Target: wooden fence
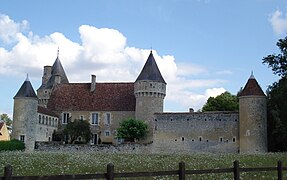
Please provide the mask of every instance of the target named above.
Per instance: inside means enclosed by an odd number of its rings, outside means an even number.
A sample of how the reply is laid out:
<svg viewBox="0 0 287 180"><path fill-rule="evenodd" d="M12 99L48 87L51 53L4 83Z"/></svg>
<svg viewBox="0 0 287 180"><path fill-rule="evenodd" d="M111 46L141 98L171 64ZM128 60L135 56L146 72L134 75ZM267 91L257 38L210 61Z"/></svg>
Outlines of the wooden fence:
<svg viewBox="0 0 287 180"><path fill-rule="evenodd" d="M116 178L124 177L129 178L143 177L166 176L178 176L179 180L186 180L186 175L199 174L222 173L232 173L235 180L240 180L240 172L258 172L277 171L277 176L278 180L283 180L283 170L287 170L287 167L283 167L281 161L277 161L277 167L265 167L247 168L243 168L239 167L239 161L233 161L233 167L229 168L217 169L191 170L186 170L184 162L179 162L179 170L167 171L143 172L136 172L116 173L114 170L114 165L110 163L107 166L107 172L99 174L88 174L66 175L62 175L40 176L13 176L12 166L8 165L4 168L4 176L0 177L0 180L58 180L82 179L100 179L100 178L109 180L113 180Z"/></svg>

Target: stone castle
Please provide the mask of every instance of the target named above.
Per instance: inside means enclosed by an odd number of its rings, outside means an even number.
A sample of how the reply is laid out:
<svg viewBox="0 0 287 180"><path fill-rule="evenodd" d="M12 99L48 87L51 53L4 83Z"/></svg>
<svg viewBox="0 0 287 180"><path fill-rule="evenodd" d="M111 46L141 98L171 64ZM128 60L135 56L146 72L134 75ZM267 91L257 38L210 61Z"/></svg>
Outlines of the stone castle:
<svg viewBox="0 0 287 180"><path fill-rule="evenodd" d="M267 152L267 114L266 97L253 75L251 75L240 95L239 100L239 112L195 112L191 111L186 113L178 112L171 113L163 112L163 107L167 84L162 76L151 51L143 68L135 82L125 83L100 83L96 82L96 76L92 74L90 83L70 83L67 77L58 55L53 66L44 66L42 84L38 89L36 94L28 78L24 82L17 93L14 98L13 125L12 138L18 139L25 142L27 151L33 150L36 141L51 141L54 130L62 130L68 122L77 119L89 121L92 133L92 137L91 144L105 143L118 144L123 142L123 139L116 138L116 130L122 120L129 118L133 118L147 122L149 126L149 133L145 143L150 143L151 148L151 152L233 152L248 153Z"/></svg>

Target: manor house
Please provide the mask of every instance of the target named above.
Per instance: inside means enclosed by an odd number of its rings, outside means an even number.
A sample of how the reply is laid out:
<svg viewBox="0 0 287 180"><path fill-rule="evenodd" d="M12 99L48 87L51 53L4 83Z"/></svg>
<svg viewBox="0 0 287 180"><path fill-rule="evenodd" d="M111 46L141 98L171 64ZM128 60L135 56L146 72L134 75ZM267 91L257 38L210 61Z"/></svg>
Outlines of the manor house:
<svg viewBox="0 0 287 180"><path fill-rule="evenodd" d="M13 126L12 137L24 141L26 145L26 150L33 150L35 141L51 141L53 132L64 128L68 122L77 119L88 121L92 132L92 137L91 144L105 143L116 144L123 142L123 140L116 138L117 130L121 121L128 118L134 118L147 122L149 126L149 133L145 143L151 144L151 152L244 152L248 153L267 152L266 101L266 97L253 75L248 80L239 98L239 112L195 112L191 111L184 113L173 113L163 112L163 107L167 84L162 76L151 51L143 68L135 82L123 83L100 83L96 81L96 76L91 74L91 82L87 83L70 83L67 77L58 55L53 66L44 66L41 86L38 89L36 94L28 78L24 82L17 93L14 98Z"/></svg>

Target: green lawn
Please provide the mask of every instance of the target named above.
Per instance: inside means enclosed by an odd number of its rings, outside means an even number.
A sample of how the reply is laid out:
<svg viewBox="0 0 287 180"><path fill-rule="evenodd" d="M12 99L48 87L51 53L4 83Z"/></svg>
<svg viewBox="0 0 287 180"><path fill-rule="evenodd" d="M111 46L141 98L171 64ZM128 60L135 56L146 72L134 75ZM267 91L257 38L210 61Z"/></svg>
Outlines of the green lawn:
<svg viewBox="0 0 287 180"><path fill-rule="evenodd" d="M233 167L233 160L239 160L240 164L240 167L256 167L277 166L277 160L281 160L283 162L283 166L287 166L287 153L276 153L252 155L226 154L191 154L187 155L177 154L130 154L108 153L86 152L36 152L32 153L20 152L0 152L0 168L3 169L5 165L10 164L13 166L13 175L41 175L64 174L77 174L100 173L106 172L106 165L109 163L114 163L116 172L156 171L171 170L178 170L178 162L185 161L187 170L194 169L225 168ZM276 179L276 172L262 172L260 173L241 173L242 179ZM224 174L196 175L189 176L193 179L230 179L234 176L230 173ZM150 179L175 179L171 177L158 177ZM284 171L284 179L287 179L287 171ZM0 176L3 176L3 170L0 171Z"/></svg>

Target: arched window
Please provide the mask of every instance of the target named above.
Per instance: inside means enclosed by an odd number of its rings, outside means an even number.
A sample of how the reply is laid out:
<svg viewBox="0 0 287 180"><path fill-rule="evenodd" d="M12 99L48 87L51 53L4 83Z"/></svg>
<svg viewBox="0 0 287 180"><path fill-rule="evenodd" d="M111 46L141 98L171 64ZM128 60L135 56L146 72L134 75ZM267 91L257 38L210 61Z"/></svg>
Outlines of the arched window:
<svg viewBox="0 0 287 180"><path fill-rule="evenodd" d="M39 115L39 123L41 123L41 115Z"/></svg>

